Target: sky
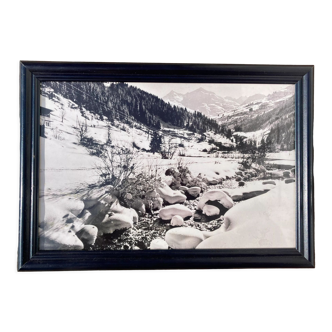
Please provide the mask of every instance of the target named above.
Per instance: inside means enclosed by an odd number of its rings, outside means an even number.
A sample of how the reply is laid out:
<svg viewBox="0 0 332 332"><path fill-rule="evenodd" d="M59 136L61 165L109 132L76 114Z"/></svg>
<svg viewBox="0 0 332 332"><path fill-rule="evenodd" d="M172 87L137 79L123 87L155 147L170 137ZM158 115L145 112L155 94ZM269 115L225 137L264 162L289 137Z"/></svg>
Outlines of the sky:
<svg viewBox="0 0 332 332"><path fill-rule="evenodd" d="M231 96L229 97L237 98L243 96L250 96L256 94L262 94L267 95L282 89L288 85L266 84L219 84L183 83L127 83L162 98L166 95L173 90L174 91L182 94L193 91L201 87L209 91L211 91L222 97Z"/></svg>

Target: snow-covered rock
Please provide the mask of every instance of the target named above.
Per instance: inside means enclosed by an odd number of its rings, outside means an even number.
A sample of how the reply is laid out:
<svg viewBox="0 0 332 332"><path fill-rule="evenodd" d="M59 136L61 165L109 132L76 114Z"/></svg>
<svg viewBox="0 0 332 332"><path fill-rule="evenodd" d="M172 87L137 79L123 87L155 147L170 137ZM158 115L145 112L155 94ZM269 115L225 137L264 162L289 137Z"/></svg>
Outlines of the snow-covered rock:
<svg viewBox="0 0 332 332"><path fill-rule="evenodd" d="M98 233L98 229L96 226L90 225L86 225L80 229L76 234L76 235L83 243L88 245L92 245L95 243Z"/></svg>
<svg viewBox="0 0 332 332"><path fill-rule="evenodd" d="M171 221L171 225L174 226L182 226L184 223L184 221L182 217L178 215L176 215L172 217Z"/></svg>
<svg viewBox="0 0 332 332"><path fill-rule="evenodd" d="M175 191L170 188L166 183L162 183L162 185L161 186L157 188L157 192L159 193L160 197L166 201L170 204L182 203L186 200L186 196L179 191Z"/></svg>
<svg viewBox="0 0 332 332"><path fill-rule="evenodd" d="M188 227L182 227L178 228L174 228L166 232L165 239L169 246L173 249L193 249L197 247L204 239L202 232L196 229Z"/></svg>
<svg viewBox="0 0 332 332"><path fill-rule="evenodd" d="M169 187L173 181L173 176L169 175L165 175L162 179L163 183L164 181Z"/></svg>
<svg viewBox="0 0 332 332"><path fill-rule="evenodd" d="M263 181L262 183L263 185L267 184L271 184L276 185L276 182L273 180L266 180L268 181Z"/></svg>
<svg viewBox="0 0 332 332"><path fill-rule="evenodd" d="M187 189L187 193L191 196L196 198L197 197L198 197L201 191L201 188L197 186L193 187Z"/></svg>
<svg viewBox="0 0 332 332"><path fill-rule="evenodd" d="M219 189L213 189L204 193L200 199L198 205L198 209L203 210L204 205L209 201L217 201L221 203L225 208L229 209L233 207L234 203L232 200L223 190Z"/></svg>
<svg viewBox="0 0 332 332"><path fill-rule="evenodd" d="M224 224L217 230L213 232L203 232L204 236L208 238L198 245L197 249L243 248L294 248L296 244L296 192L295 184L288 184L286 185L281 183L279 186L265 194L240 203L230 210L225 215Z"/></svg>
<svg viewBox="0 0 332 332"><path fill-rule="evenodd" d="M153 250L168 250L168 245L166 241L160 238L158 238L151 241L150 245L150 249Z"/></svg>
<svg viewBox="0 0 332 332"><path fill-rule="evenodd" d="M173 205L172 205L164 207L159 211L159 217L163 220L171 220L174 216L178 215L182 217L183 218L190 217L192 216L192 212L190 209L183 205L177 204Z"/></svg>
<svg viewBox="0 0 332 332"><path fill-rule="evenodd" d="M207 215L208 216L213 216L218 215L218 217L220 213L220 209L217 207L213 205L205 204L203 208L203 214Z"/></svg>
<svg viewBox="0 0 332 332"><path fill-rule="evenodd" d="M127 228L131 228L133 226L133 222L138 220L138 215L134 209L126 208L120 205L118 201L112 205L112 206L101 223L96 225L99 229L99 233L105 234L112 233L116 230Z"/></svg>

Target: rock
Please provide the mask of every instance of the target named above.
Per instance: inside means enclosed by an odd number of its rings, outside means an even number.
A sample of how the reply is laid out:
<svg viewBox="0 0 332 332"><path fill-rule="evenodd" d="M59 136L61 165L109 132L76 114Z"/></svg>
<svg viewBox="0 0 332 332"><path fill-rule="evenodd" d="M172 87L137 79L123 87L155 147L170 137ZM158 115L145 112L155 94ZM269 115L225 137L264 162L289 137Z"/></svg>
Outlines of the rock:
<svg viewBox="0 0 332 332"><path fill-rule="evenodd" d="M164 176L162 179L163 183L164 182L169 186L172 184L173 180L173 176L169 175L170 176Z"/></svg>
<svg viewBox="0 0 332 332"><path fill-rule="evenodd" d="M171 225L174 226L182 226L184 223L184 221L182 217L178 215L176 215L172 217L171 221Z"/></svg>
<svg viewBox="0 0 332 332"><path fill-rule="evenodd" d="M239 181L238 184L240 187L245 185L245 182L243 181Z"/></svg>
<svg viewBox="0 0 332 332"><path fill-rule="evenodd" d="M160 187L157 188L157 192L159 193L160 197L169 203L169 204L182 203L186 200L186 196L178 191L175 191L170 188L167 184L162 182Z"/></svg>
<svg viewBox="0 0 332 332"><path fill-rule="evenodd" d="M295 182L295 179L291 178L289 179L285 179L285 183L287 184Z"/></svg>
<svg viewBox="0 0 332 332"><path fill-rule="evenodd" d="M98 229L96 226L90 225L85 225L84 227L79 230L76 234L77 237L82 241L84 245L94 245L96 239L98 234Z"/></svg>
<svg viewBox="0 0 332 332"><path fill-rule="evenodd" d="M158 239L154 239L150 244L150 249L153 250L168 250L168 245L166 241L160 238L156 238Z"/></svg>
<svg viewBox="0 0 332 332"><path fill-rule="evenodd" d="M241 176L242 177L244 175L242 171L236 171L235 174Z"/></svg>
<svg viewBox="0 0 332 332"><path fill-rule="evenodd" d="M55 229L51 229L45 232L41 231L39 238L39 249L42 250L81 250L85 248L82 242L76 235L74 231L65 227L57 230Z"/></svg>
<svg viewBox="0 0 332 332"><path fill-rule="evenodd" d="M170 168L165 171L165 175L168 176L173 176L173 174L175 174L177 172L175 168L173 167L171 168Z"/></svg>
<svg viewBox="0 0 332 332"><path fill-rule="evenodd" d="M135 210L131 208L130 211L131 209L133 220L133 222L138 222L139 218L137 213L136 210Z"/></svg>
<svg viewBox="0 0 332 332"><path fill-rule="evenodd" d="M101 223L96 225L98 228L100 234L107 234L112 233L116 230L127 228L131 228L135 220L137 221L138 217L136 211L133 209L126 208L120 205L119 202L115 202L111 207L109 211Z"/></svg>
<svg viewBox="0 0 332 332"><path fill-rule="evenodd" d="M185 206L178 204L174 204L176 205L172 205L164 207L159 211L159 217L163 220L171 220L173 216L178 215L185 219L185 218L193 216L192 215L192 211L188 208Z"/></svg>
<svg viewBox="0 0 332 332"><path fill-rule="evenodd" d="M146 212L145 204L144 203L142 199L136 198L136 200L135 198L131 204L131 208L135 209L138 213L143 214L147 213Z"/></svg>
<svg viewBox="0 0 332 332"><path fill-rule="evenodd" d="M283 177L286 178L290 178L290 171L284 171L283 173Z"/></svg>
<svg viewBox="0 0 332 332"><path fill-rule="evenodd" d="M295 184L281 184L274 189L265 194L247 201L239 203L225 214L224 223L221 228L213 232L204 232L203 234L206 239L198 245L196 249L249 248L295 248L296 244L296 189Z"/></svg>
<svg viewBox="0 0 332 332"><path fill-rule="evenodd" d="M80 219L84 222L82 223L86 223L86 222L91 216L91 212L88 210L84 209L79 216L80 216Z"/></svg>
<svg viewBox="0 0 332 332"><path fill-rule="evenodd" d="M191 196L195 198L198 197L201 191L201 188L197 186L196 187L192 187L187 189L187 193Z"/></svg>
<svg viewBox="0 0 332 332"><path fill-rule="evenodd" d="M270 184L276 185L276 182L272 180L267 180L269 181L263 181L262 183L263 185Z"/></svg>
<svg viewBox="0 0 332 332"><path fill-rule="evenodd" d="M181 191L187 191L188 189L188 187L184 186L180 186L179 189Z"/></svg>
<svg viewBox="0 0 332 332"><path fill-rule="evenodd" d="M112 205L118 203L118 202L117 198L116 201L112 203L109 203L113 200L106 196L102 196L98 201L98 203L91 208L89 210L90 215L88 216L87 214L87 217L85 221L85 224L91 224L95 225L99 228L98 224L101 224L108 212L109 212Z"/></svg>
<svg viewBox="0 0 332 332"><path fill-rule="evenodd" d="M95 205L96 205L98 201L102 196L106 194L110 191L112 187L108 185L100 188L94 188L90 190L85 194L82 196L82 200L84 203L84 208L87 209L91 208Z"/></svg>
<svg viewBox="0 0 332 332"><path fill-rule="evenodd" d="M198 184L202 191L208 190L207 189L207 184L204 182L199 182L199 184Z"/></svg>
<svg viewBox="0 0 332 332"><path fill-rule="evenodd" d="M154 190L146 193L144 201L145 205L145 206L149 207L151 206L153 210L158 210L162 207L163 201L163 200L157 192L158 191Z"/></svg>
<svg viewBox="0 0 332 332"><path fill-rule="evenodd" d="M202 242L204 238L203 234L198 230L193 228L187 227L182 227L178 228L174 228L166 232L165 239L169 246L173 249L192 249L196 248L198 244Z"/></svg>
<svg viewBox="0 0 332 332"><path fill-rule="evenodd" d="M199 203L198 204L198 209L203 210L203 208L207 201L217 201L221 203L224 207L228 209L232 208L234 204L232 200L223 190L219 189L213 189L204 193L200 199Z"/></svg>
<svg viewBox="0 0 332 332"><path fill-rule="evenodd" d="M235 181L239 182L243 180L242 177L238 176L235 178Z"/></svg>
<svg viewBox="0 0 332 332"><path fill-rule="evenodd" d="M217 215L218 216L220 215L220 211L219 208L213 205L205 204L203 208L203 214L207 215L208 216L213 216Z"/></svg>

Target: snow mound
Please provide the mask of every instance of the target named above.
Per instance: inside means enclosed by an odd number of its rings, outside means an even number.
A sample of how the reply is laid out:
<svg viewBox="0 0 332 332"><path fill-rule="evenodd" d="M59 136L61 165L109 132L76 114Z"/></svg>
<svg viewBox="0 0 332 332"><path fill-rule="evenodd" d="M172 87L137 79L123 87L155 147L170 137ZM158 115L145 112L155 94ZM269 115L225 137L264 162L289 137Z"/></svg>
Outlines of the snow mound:
<svg viewBox="0 0 332 332"><path fill-rule="evenodd" d="M296 244L296 191L295 184L280 184L279 186L265 194L240 203L228 211L225 215L224 225L219 229L211 233L205 232L204 235L209 237L197 246L197 249L247 248L294 248Z"/></svg>

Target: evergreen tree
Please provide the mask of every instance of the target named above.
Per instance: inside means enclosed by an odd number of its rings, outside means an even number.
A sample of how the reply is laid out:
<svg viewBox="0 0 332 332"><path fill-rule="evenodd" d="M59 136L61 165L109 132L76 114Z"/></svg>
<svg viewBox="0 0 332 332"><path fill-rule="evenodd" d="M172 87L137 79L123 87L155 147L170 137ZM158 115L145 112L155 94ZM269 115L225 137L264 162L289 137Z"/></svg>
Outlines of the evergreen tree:
<svg viewBox="0 0 332 332"><path fill-rule="evenodd" d="M160 152L161 150L162 139L160 135L155 131L152 136L150 143L150 151L153 153Z"/></svg>

